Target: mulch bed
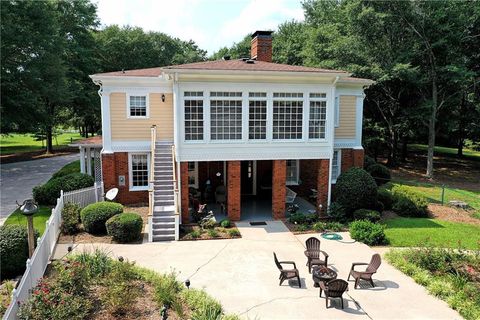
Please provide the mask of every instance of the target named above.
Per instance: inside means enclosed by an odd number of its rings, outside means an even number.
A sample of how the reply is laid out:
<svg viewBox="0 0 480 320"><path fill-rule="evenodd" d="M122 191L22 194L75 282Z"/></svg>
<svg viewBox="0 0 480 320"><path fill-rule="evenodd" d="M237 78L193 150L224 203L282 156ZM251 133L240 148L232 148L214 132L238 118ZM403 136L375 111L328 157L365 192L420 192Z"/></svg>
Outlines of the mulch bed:
<svg viewBox="0 0 480 320"><path fill-rule="evenodd" d="M66 244L75 243L118 243L113 241L111 237L107 235L93 235L83 231L83 227L84 226L80 225L80 229L81 231L76 234L72 235L68 235L61 233L59 238L58 243ZM135 244L142 243L145 236L145 226L148 221L148 206L142 205L136 206L125 206L124 212L133 212L139 214L142 218L144 225L143 234L142 239L131 243Z"/></svg>
<svg viewBox="0 0 480 320"><path fill-rule="evenodd" d="M472 224L480 225L480 219L473 218L470 211L448 206L444 206L437 204L429 204L428 206L429 212L429 216L436 219L453 222L458 222Z"/></svg>
<svg viewBox="0 0 480 320"><path fill-rule="evenodd" d="M207 230L202 229L198 224L194 224L182 225L180 232L179 240L183 241L204 240L230 239L241 238L240 231L238 236L231 236L228 232L228 230L238 230L234 223L232 222L229 228L218 227L214 227L217 232L217 236L213 237L209 235ZM201 233L199 238L193 238L190 233L193 231L198 231Z"/></svg>
<svg viewBox="0 0 480 320"><path fill-rule="evenodd" d="M69 147L67 148L55 149L53 153L47 155L44 150L35 151L29 152L16 153L12 154L0 155L0 162L3 164L24 161L39 160L37 159L47 158L65 155L74 153L78 153L78 148Z"/></svg>
<svg viewBox="0 0 480 320"><path fill-rule="evenodd" d="M288 229L291 232L296 235L303 234L319 234L325 232L344 232L349 230L346 228L344 228L340 231L334 231L324 230L316 231L312 229L304 230L298 230L298 227L301 225L291 223L287 220L289 219L282 219L282 221Z"/></svg>

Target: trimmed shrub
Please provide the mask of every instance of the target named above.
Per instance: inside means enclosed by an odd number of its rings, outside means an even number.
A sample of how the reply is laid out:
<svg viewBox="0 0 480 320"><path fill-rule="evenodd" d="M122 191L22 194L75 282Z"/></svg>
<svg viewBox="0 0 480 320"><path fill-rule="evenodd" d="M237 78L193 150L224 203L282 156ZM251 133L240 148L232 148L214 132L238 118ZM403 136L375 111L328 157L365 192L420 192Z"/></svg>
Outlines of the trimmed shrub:
<svg viewBox="0 0 480 320"><path fill-rule="evenodd" d="M392 193L392 192L387 189L380 188L382 189L378 189L377 194L377 200L382 203L385 210L391 210L394 202L394 197Z"/></svg>
<svg viewBox="0 0 480 320"><path fill-rule="evenodd" d="M82 209L80 214L83 225L86 232L93 234L106 234L106 225L107 220L114 216L123 212L123 207L121 204L112 202L99 202L97 203L91 204L86 207Z"/></svg>
<svg viewBox="0 0 480 320"><path fill-rule="evenodd" d="M323 222L317 222L312 225L312 229L317 232L320 232L325 230L326 228L326 224Z"/></svg>
<svg viewBox="0 0 480 320"><path fill-rule="evenodd" d="M342 223L336 222L327 222L325 225L325 229L331 231L335 232L339 232L343 230L344 227Z"/></svg>
<svg viewBox="0 0 480 320"><path fill-rule="evenodd" d="M346 214L345 209L342 205L336 202L332 202L327 212L329 217L335 221L343 223L346 222L347 218Z"/></svg>
<svg viewBox="0 0 480 320"><path fill-rule="evenodd" d="M315 213L307 213L309 214L304 214L305 218L305 223L310 224L312 224L318 221L319 218L317 214Z"/></svg>
<svg viewBox="0 0 480 320"><path fill-rule="evenodd" d="M366 169L370 166L376 164L376 163L375 159L367 155L365 155L364 160L364 169Z"/></svg>
<svg viewBox="0 0 480 320"><path fill-rule="evenodd" d="M12 278L23 273L26 267L26 261L28 258L28 236L27 227L18 225L5 225L0 227L0 251L1 279ZM37 239L40 234L36 230L34 238Z"/></svg>
<svg viewBox="0 0 480 320"><path fill-rule="evenodd" d="M359 209L355 211L353 215L355 220L367 220L374 223L379 221L381 217L381 215L378 211L374 210L366 209Z"/></svg>
<svg viewBox="0 0 480 320"><path fill-rule="evenodd" d="M302 224L306 223L306 216L302 213L293 213L288 217L288 221L291 223L296 224Z"/></svg>
<svg viewBox="0 0 480 320"><path fill-rule="evenodd" d="M403 186L396 185L392 188L392 192L394 197L394 203L392 207L395 212L401 216L412 217L428 217L428 202L424 197L409 190Z"/></svg>
<svg viewBox="0 0 480 320"><path fill-rule="evenodd" d="M371 165L366 169L374 179L378 187L390 181L391 179L391 174L389 169L385 166L381 164L377 163Z"/></svg>
<svg viewBox="0 0 480 320"><path fill-rule="evenodd" d="M56 200L60 195L60 191L63 190L64 192L71 191L84 188L89 187L94 185L94 178L87 174L77 173L74 173L56 178L51 179L46 183L42 185L33 188L33 196L35 201L40 204L45 205L56 205Z"/></svg>
<svg viewBox="0 0 480 320"><path fill-rule="evenodd" d="M223 219L222 221L221 219L220 226L224 228L229 228L231 225L231 223L229 219Z"/></svg>
<svg viewBox="0 0 480 320"><path fill-rule="evenodd" d="M375 181L369 173L363 169L354 167L343 173L338 177L334 191L334 197L336 202L344 207L348 218L355 210L363 208L371 208L375 205L377 198L377 186Z"/></svg>
<svg viewBox="0 0 480 320"><path fill-rule="evenodd" d="M107 230L107 234L113 238L116 241L120 243L126 243L138 240L140 239L142 231L143 223L142 217L139 214L135 213L126 212L115 215L109 219L107 221L105 225Z"/></svg>
<svg viewBox="0 0 480 320"><path fill-rule="evenodd" d="M362 242L368 245L379 245L386 244L386 237L384 231L384 227L379 224L373 223L367 220L356 220L350 224L350 236L354 239L358 241Z"/></svg>
<svg viewBox="0 0 480 320"><path fill-rule="evenodd" d="M238 229L230 229L228 230L227 231L228 235L231 237L239 237L241 235Z"/></svg>
<svg viewBox="0 0 480 320"><path fill-rule="evenodd" d="M80 214L81 208L77 204L71 203L66 203L63 208L61 213L62 219L61 231L66 234L73 234L79 231Z"/></svg>

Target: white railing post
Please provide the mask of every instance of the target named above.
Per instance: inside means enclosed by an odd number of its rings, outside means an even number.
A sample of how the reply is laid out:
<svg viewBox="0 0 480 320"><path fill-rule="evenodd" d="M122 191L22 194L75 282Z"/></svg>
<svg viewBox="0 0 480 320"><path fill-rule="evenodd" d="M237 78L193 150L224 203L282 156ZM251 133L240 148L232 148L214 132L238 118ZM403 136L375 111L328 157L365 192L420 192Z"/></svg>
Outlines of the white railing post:
<svg viewBox="0 0 480 320"><path fill-rule="evenodd" d="M98 202L98 193L97 186L97 182L94 183L95 202Z"/></svg>
<svg viewBox="0 0 480 320"><path fill-rule="evenodd" d="M156 130L156 125L151 126L151 145L150 166L149 189L149 201L148 222L149 224L148 233L149 231L148 238L151 243L153 240L153 220L154 202L155 204L154 195L154 181L155 177L154 173L155 169L155 160L156 138L157 133Z"/></svg>

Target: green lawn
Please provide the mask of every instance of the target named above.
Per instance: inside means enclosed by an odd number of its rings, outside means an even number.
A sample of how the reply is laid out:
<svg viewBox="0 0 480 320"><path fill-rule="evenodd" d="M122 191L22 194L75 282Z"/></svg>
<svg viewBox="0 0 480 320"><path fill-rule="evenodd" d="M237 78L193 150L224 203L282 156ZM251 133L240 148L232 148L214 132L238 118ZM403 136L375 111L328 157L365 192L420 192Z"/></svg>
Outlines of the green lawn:
<svg viewBox="0 0 480 320"><path fill-rule="evenodd" d="M36 151L44 149L41 141L35 141L32 134L11 134L7 135L0 135L0 155L3 155L16 153ZM73 141L77 140L82 139L79 133L63 133L53 139L53 144L54 148L59 147L64 147ZM44 141L43 145L45 145Z"/></svg>
<svg viewBox="0 0 480 320"><path fill-rule="evenodd" d="M459 248L459 245L467 249L476 250L480 250L480 226L476 225L451 222L439 220L423 218L407 218L399 217L397 218L389 219L385 221L386 226L385 233L389 241L391 246L398 247L419 247L428 244L437 247Z"/></svg>
<svg viewBox="0 0 480 320"><path fill-rule="evenodd" d="M395 180L386 185L387 189L388 188L393 185L403 185L412 191L426 198L428 202L435 203L441 203L442 195L442 186L426 183L415 182L409 181L405 181ZM473 216L480 219L480 192L469 191L461 189L451 188L445 187L444 198L444 204L448 204L449 201L454 200L458 200L466 202L473 210Z"/></svg>
<svg viewBox="0 0 480 320"><path fill-rule="evenodd" d="M441 154L449 156L457 156L457 149L455 148L437 146L434 148L434 152L438 154ZM476 160L480 161L480 151L476 151L471 149L465 148L464 147L463 152L464 157L472 160ZM428 147L427 145L417 144L409 144L408 146L411 151L422 151L426 152Z"/></svg>
<svg viewBox="0 0 480 320"><path fill-rule="evenodd" d="M51 208L43 206L40 206L38 212L34 215L33 220L34 224L34 228L39 231L40 235L41 236L45 230L46 225L46 221L47 221L51 214ZM8 217L4 224L7 225L11 225L15 224L20 225L27 225L27 218L21 214L20 210L17 209Z"/></svg>

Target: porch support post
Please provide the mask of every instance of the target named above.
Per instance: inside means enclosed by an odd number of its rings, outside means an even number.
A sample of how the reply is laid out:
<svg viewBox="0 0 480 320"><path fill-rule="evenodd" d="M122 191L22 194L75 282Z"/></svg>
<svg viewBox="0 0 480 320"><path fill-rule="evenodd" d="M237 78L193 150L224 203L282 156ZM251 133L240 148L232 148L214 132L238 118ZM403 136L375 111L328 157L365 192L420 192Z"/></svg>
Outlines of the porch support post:
<svg viewBox="0 0 480 320"><path fill-rule="evenodd" d="M187 224L190 222L189 209L189 192L188 169L188 162L181 162L180 165L180 183L181 205L181 223L183 224Z"/></svg>
<svg viewBox="0 0 480 320"><path fill-rule="evenodd" d="M80 147L80 171L81 173L85 173L85 149L84 147Z"/></svg>
<svg viewBox="0 0 480 320"><path fill-rule="evenodd" d="M91 149L89 146L86 151L87 151L86 154L87 157L86 162L87 167L86 170L89 175L92 176L92 168Z"/></svg>
<svg viewBox="0 0 480 320"><path fill-rule="evenodd" d="M240 161L227 161L227 208L228 218L233 221L238 221L241 217L241 168Z"/></svg>
<svg viewBox="0 0 480 320"><path fill-rule="evenodd" d="M317 207L316 209L318 214L325 217L328 204L328 195L330 179L329 178L329 159L319 159L317 167L317 192L318 190L317 197Z"/></svg>
<svg viewBox="0 0 480 320"><path fill-rule="evenodd" d="M285 218L286 204L285 206L286 194L286 160L273 160L272 167L272 214L274 219L281 219Z"/></svg>

